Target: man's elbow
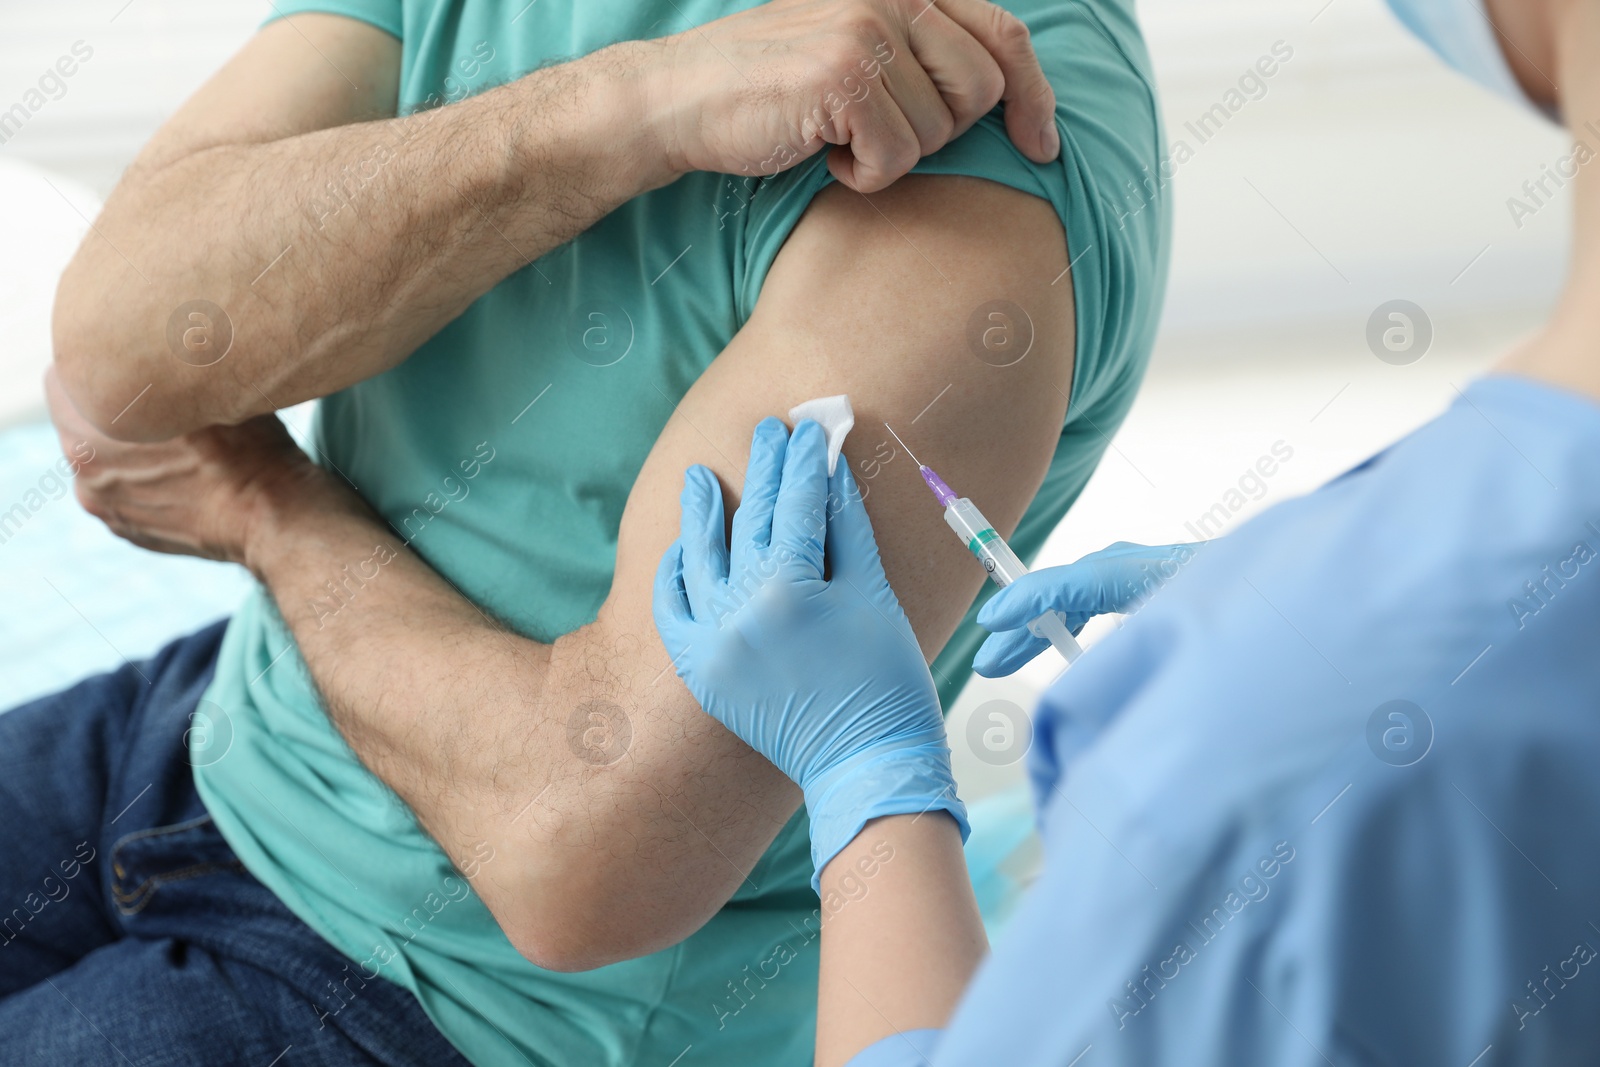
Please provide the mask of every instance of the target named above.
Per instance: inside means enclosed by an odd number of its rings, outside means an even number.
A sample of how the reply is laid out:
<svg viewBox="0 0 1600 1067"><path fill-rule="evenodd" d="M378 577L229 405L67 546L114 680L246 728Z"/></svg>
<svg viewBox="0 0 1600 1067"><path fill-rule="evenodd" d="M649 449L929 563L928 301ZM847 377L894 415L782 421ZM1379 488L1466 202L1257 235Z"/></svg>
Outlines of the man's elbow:
<svg viewBox="0 0 1600 1067"><path fill-rule="evenodd" d="M137 416L129 417L115 406L113 395L121 391L107 381L87 360L68 354L74 350L58 341L55 348L55 366L62 388L82 416L95 430L115 440L128 441L154 441L169 436L156 433Z"/></svg>
<svg viewBox="0 0 1600 1067"><path fill-rule="evenodd" d="M503 886L484 884L478 890L516 952L542 969L559 972L586 971L655 953L680 943L705 924L716 912L721 903L679 900L668 883L654 880L636 881L607 864L589 862L587 870L540 877L508 894Z"/></svg>
<svg viewBox="0 0 1600 1067"><path fill-rule="evenodd" d="M662 936L660 931L641 927L637 919L621 914L600 918L583 909L562 910L545 908L536 913L502 917L497 914L502 930L520 955L542 969L558 972L582 972L649 955L677 944L692 933L693 929Z"/></svg>
<svg viewBox="0 0 1600 1067"><path fill-rule="evenodd" d="M106 320L106 309L93 306L85 284L76 280L70 268L57 290L52 319L52 347L57 379L79 413L99 432L119 441L155 440L172 434L161 434L148 424L145 413L136 410L144 384L135 386L128 371L131 360L121 355L129 349L126 337L118 337Z"/></svg>
<svg viewBox="0 0 1600 1067"><path fill-rule="evenodd" d="M150 442L170 439L209 423L194 422L201 412L196 398L173 397L171 369L152 364L148 355L140 351L133 336L109 320L109 313L84 297L82 285L73 285L69 276L58 289L52 321L52 348L57 377L74 406L97 431L117 441Z"/></svg>
<svg viewBox="0 0 1600 1067"><path fill-rule="evenodd" d="M646 954L641 952L620 952L602 937L591 936L600 933L569 926L546 926L542 924L527 924L523 927L509 926L502 921L502 926L513 946L521 956L539 968L553 972L572 973L588 971Z"/></svg>

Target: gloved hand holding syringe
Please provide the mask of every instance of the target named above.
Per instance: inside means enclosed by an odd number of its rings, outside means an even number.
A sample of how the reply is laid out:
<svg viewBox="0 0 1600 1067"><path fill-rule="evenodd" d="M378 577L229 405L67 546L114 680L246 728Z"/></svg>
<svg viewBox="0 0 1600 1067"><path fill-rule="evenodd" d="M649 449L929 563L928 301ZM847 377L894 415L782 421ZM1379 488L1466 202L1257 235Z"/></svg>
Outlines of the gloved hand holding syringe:
<svg viewBox="0 0 1600 1067"><path fill-rule="evenodd" d="M959 497L937 473L921 462L892 428L885 422L885 426L918 467L923 479L944 509L945 520L985 569L997 586L1005 588L1029 572L1026 567L969 498ZM1082 649L1066 625L1064 613L1052 610L1045 612L1028 623L1028 630L1035 635L1048 640L1070 666L1081 655Z"/></svg>

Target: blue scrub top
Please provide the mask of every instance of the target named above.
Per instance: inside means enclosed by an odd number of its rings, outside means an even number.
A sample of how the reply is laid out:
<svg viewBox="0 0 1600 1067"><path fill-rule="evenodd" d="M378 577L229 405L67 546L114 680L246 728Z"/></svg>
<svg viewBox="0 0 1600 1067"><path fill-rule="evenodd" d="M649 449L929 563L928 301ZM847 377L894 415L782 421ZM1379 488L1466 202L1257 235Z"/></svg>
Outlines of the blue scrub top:
<svg viewBox="0 0 1600 1067"><path fill-rule="evenodd" d="M1157 597L1046 693L1029 762L1041 803L1047 866L946 1029L893 1037L861 1053L854 1064L1051 1065L1451 1065L1600 1063L1600 406L1528 379L1494 377L1472 384L1441 417L1309 496L1277 507L1206 549Z"/></svg>

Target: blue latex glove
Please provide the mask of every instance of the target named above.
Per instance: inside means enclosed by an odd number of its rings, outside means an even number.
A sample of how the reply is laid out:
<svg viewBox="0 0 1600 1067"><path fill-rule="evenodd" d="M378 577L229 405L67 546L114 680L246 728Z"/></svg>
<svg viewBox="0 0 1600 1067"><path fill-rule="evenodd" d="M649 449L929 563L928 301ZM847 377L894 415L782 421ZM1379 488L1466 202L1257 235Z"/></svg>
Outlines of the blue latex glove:
<svg viewBox="0 0 1600 1067"><path fill-rule="evenodd" d="M1204 543L1185 543L1153 547L1120 541L1068 565L1032 571L994 595L977 614L976 622L992 632L974 657L973 670L981 676L993 678L1012 674L1049 647L1049 641L1028 631L1027 624L1048 611L1061 612L1071 633L1078 634L1090 618L1104 613L1123 613L1178 573Z"/></svg>
<svg viewBox="0 0 1600 1067"><path fill-rule="evenodd" d="M782 421L768 417L755 430L741 505L733 518L731 546L725 534L722 492L714 474L699 464L688 469L682 496L681 536L664 555L655 583L652 613L676 671L703 708L802 787L811 822L812 856L817 874L874 817L943 809L968 833L965 809L956 795L939 701L916 636L885 577L867 513L846 461L829 477L824 433L814 421L802 420L791 439Z"/></svg>

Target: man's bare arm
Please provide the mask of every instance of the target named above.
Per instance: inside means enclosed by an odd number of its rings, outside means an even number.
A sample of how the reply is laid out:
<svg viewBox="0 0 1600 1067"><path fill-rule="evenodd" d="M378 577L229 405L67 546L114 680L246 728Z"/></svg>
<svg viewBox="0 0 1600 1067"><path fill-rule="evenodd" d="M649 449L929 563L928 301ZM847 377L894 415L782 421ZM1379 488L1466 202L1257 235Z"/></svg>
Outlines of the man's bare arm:
<svg viewBox="0 0 1600 1067"><path fill-rule="evenodd" d="M693 169L758 174L835 145L829 167L859 189L880 189L976 120L1006 94L1008 125L1024 150L1041 160L1054 155L1053 99L1018 20L983 0L952 0L930 12L917 0L776 0L687 32L653 41L622 43L461 100L396 118L401 43L365 22L312 13L274 22L263 30L167 123L131 166L62 278L53 318L58 374L79 408L103 433L128 441L162 440L209 425L229 424L337 390L393 367L505 276L580 232L623 202ZM838 110L820 104L843 77L869 91Z"/></svg>
<svg viewBox="0 0 1600 1067"><path fill-rule="evenodd" d="M1072 366L1073 316L1064 237L1051 208L1042 200L974 178L907 178L871 202L841 186L824 191L779 255L753 318L683 400L641 471L623 518L614 586L595 623L546 646L506 633L462 599L351 498L338 505L296 486L268 495L248 560L273 591L338 725L362 759L407 802L450 855L463 857L483 839L511 861L485 868L476 886L517 948L541 966L577 970L667 947L697 929L735 892L800 800L789 781L699 709L672 672L651 620L650 593L656 562L676 533L682 472L693 462L708 464L735 495L755 422L812 396L848 391L859 419L847 452L864 487L887 570L930 661L949 637L984 577L944 526L908 458L894 453L882 420L909 434L956 484L983 484L985 512L1005 531L1013 529L1044 475L1064 418ZM1033 350L1014 366L994 367L969 348L967 324L977 307L995 299L1015 303L1032 319ZM396 556L348 609L323 622L313 606L328 575L372 557L379 546ZM625 756L613 763L591 762L575 732L588 723L584 708L621 710L632 732Z"/></svg>
<svg viewBox="0 0 1600 1067"><path fill-rule="evenodd" d="M337 390L396 364L506 274L562 242L624 201L673 176L642 119L642 97L631 90L630 64L605 51L455 103L395 119L401 43L371 25L336 16L307 15L270 24L165 125L132 165L62 279L54 320L57 363L68 391L97 426L125 440L151 440L244 418ZM211 349L173 350L167 323L176 310L197 298L219 306L227 320L211 322ZM213 366L216 348L231 331L231 349Z"/></svg>

